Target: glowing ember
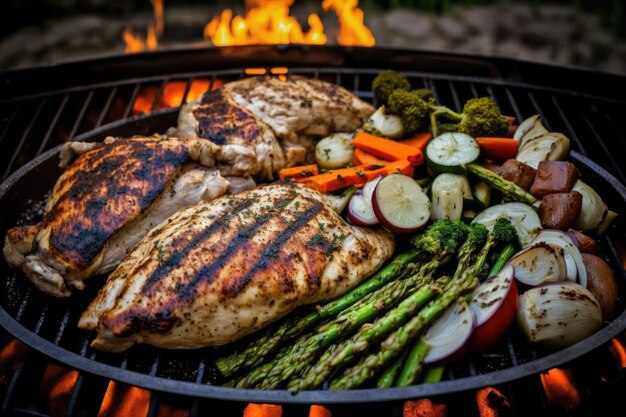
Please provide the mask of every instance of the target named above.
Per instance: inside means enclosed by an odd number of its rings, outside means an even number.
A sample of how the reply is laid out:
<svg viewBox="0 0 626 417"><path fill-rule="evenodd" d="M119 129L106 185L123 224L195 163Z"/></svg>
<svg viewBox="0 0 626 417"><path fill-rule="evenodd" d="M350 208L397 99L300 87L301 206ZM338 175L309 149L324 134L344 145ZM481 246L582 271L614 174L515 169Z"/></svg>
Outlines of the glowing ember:
<svg viewBox="0 0 626 417"><path fill-rule="evenodd" d="M78 377L78 372L73 370L69 370L62 366L52 363L47 368L43 377L38 397L45 401L47 408L50 412L51 416L62 416L66 415L72 389Z"/></svg>
<svg viewBox="0 0 626 417"><path fill-rule="evenodd" d="M150 396L150 391L135 387L123 385L110 381L106 391L97 416L99 417L122 416L143 416L147 415L149 408Z"/></svg>
<svg viewBox="0 0 626 417"><path fill-rule="evenodd" d="M332 417L332 413L326 407L319 405L310 405L309 417Z"/></svg>
<svg viewBox="0 0 626 417"><path fill-rule="evenodd" d="M268 404L258 404L250 403L245 407L243 415L245 417L282 417L282 407L278 405Z"/></svg>
<svg viewBox="0 0 626 417"><path fill-rule="evenodd" d="M626 368L626 349L622 343L615 337L611 342L609 349L614 357L620 369Z"/></svg>
<svg viewBox="0 0 626 417"><path fill-rule="evenodd" d="M11 339L0 352L0 386L4 385L7 381L6 378L10 371L16 369L19 364L23 362L28 348L23 343L16 339Z"/></svg>
<svg viewBox="0 0 626 417"><path fill-rule="evenodd" d="M183 100L187 86L187 82L181 81L171 81L166 84L156 105L155 110L159 110L173 107L177 107L183 104ZM155 86L148 86L141 89L133 105L132 114L134 115L145 114L151 112L156 98L159 92L159 88ZM208 79L197 79L192 82L187 93L186 102L192 101L206 92L210 88L215 89L223 85L223 81L218 79L214 80L213 85Z"/></svg>
<svg viewBox="0 0 626 417"><path fill-rule="evenodd" d="M560 407L569 412L574 410L580 405L580 399L578 391L575 386L572 374L570 370L565 370L557 368L553 368L546 373L541 373L541 379L547 399L552 404Z"/></svg>
<svg viewBox="0 0 626 417"><path fill-rule="evenodd" d="M447 417L447 406L444 404L437 404L433 403L430 399L421 399L417 400L411 401L406 401L403 406L403 417Z"/></svg>
<svg viewBox="0 0 626 417"><path fill-rule="evenodd" d="M507 415L509 414L510 404L506 396L496 389L492 387L486 387L476 392L476 401L480 417L497 417Z"/></svg>

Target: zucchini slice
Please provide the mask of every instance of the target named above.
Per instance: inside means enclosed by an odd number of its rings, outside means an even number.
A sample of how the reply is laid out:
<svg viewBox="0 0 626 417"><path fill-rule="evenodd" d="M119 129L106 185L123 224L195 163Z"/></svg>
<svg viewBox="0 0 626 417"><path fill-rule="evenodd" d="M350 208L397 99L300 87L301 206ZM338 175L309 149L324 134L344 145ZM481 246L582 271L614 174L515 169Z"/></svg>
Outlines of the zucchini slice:
<svg viewBox="0 0 626 417"><path fill-rule="evenodd" d="M475 139L468 135L461 133L456 133L448 132L440 135L431 140L426 148L425 154L428 167L439 173L445 173L464 174L465 170L464 165L470 163L474 162L480 157L480 149L478 144Z"/></svg>

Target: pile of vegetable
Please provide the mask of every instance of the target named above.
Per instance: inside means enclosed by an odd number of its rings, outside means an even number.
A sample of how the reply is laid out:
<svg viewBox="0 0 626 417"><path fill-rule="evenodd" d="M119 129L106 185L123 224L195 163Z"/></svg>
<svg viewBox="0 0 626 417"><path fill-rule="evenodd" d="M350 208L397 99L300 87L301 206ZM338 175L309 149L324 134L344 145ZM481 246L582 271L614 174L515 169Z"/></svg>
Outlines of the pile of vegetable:
<svg viewBox="0 0 626 417"><path fill-rule="evenodd" d="M366 386L394 387L441 379L441 367L462 357L468 352L485 352L493 348L512 328L525 334L529 341L546 350L562 349L591 335L614 314L618 288L609 265L595 254L594 234L602 234L616 217L592 188L580 180L580 173L574 164L563 160L569 152L569 139L561 133L547 131L537 114L514 126L514 118L503 116L495 102L487 96L468 100L459 114L437 103L428 89L412 90L409 81L397 72L386 71L374 78L372 90L380 106L359 131L332 135L317 143L314 164L281 170L280 179L301 182L327 195L354 226L383 227L396 234L402 251L369 279L336 300L309 310L296 312L270 328L261 331L243 348L215 362L229 387L265 389L348 389Z"/></svg>

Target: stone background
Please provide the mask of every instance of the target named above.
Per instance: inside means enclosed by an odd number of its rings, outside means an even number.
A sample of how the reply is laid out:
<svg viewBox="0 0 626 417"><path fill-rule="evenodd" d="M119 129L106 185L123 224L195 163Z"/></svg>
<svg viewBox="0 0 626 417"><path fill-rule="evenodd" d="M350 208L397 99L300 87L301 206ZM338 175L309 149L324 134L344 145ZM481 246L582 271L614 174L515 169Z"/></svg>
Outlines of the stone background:
<svg viewBox="0 0 626 417"><path fill-rule="evenodd" d="M365 7L366 22L377 39L377 45L463 52L494 56L501 56L560 65L573 65L613 73L626 74L626 39L618 37L605 28L598 16L582 12L571 6L545 6L534 8L527 4L504 1L490 5L470 6L452 6L448 13L440 15L403 8L385 10L373 7ZM124 27L131 24L136 32L144 33L152 17L148 5L143 11L122 13L118 16L89 14L43 20L41 24L24 26L0 38L0 70L86 58L94 55L123 53L124 49L121 34ZM159 44L166 47L202 41L202 28L212 18L225 6L172 6L165 0L165 33ZM320 1L303 2L296 0L291 12L303 23L310 12L317 12L322 17L329 40L333 43L337 32L337 22L334 13L320 12ZM244 13L241 5L235 12Z"/></svg>

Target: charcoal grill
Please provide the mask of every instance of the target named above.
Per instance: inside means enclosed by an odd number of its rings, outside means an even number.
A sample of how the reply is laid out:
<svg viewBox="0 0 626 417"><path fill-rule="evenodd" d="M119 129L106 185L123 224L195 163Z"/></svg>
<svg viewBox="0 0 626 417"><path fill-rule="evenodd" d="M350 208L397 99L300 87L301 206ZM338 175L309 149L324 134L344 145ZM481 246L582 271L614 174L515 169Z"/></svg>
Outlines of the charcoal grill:
<svg viewBox="0 0 626 417"><path fill-rule="evenodd" d="M415 86L422 85L431 89L438 101L459 111L466 98L488 95L494 98L504 113L514 115L518 121L535 113L542 113L547 129L564 132L572 141L571 158L580 168L586 181L599 191L611 209L626 213L626 183L621 157L626 149L626 140L620 127L626 113L626 103L619 92L626 91L626 77L501 59L408 50L298 46L207 49L197 48L160 51L136 56L107 57L44 68L34 68L1 74L0 120L1 214L0 233L32 216L37 204L57 179L58 144L68 140L98 141L109 135L147 134L164 131L175 123L178 109L158 109L168 82L183 81L183 103L194 80L208 79L210 85L247 76L251 67L276 74L275 67L286 67L289 73L324 79L344 86L365 100L374 100L368 86L375 75L388 67L403 71ZM309 391L293 394L284 390L269 391L239 390L221 387L212 360L216 351L209 349L178 353L140 345L121 355L93 351L87 346L93 335L76 329L77 320L99 283L91 281L84 295L67 300L53 300L38 293L23 277L0 262L3 286L0 309L0 323L7 331L42 354L82 371L156 391L223 400L286 403L357 403L393 401L453 393L514 381L581 358L626 329L625 278L619 251L626 231L620 218L599 241L600 252L608 259L619 281L618 316L590 338L551 355L531 348L516 331L496 347L493 355L474 355L447 369L443 382L387 390L365 389L346 391ZM132 115L136 102L146 88L155 90L147 115ZM13 378L19 379L19 367Z"/></svg>

